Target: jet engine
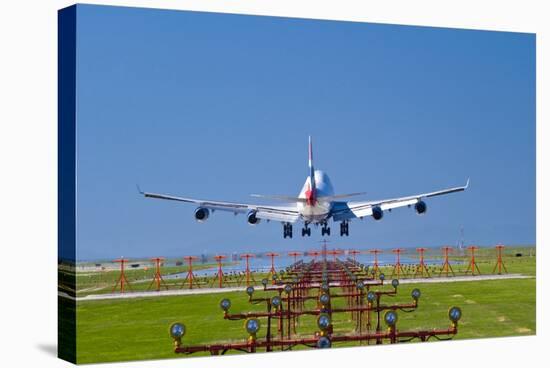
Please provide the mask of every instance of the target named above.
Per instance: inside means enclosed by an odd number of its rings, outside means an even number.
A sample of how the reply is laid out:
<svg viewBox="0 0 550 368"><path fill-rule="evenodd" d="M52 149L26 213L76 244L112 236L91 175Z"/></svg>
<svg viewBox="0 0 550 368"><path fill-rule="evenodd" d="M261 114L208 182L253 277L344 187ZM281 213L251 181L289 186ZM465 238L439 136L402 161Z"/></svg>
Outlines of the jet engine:
<svg viewBox="0 0 550 368"><path fill-rule="evenodd" d="M415 211L420 215L425 213L427 209L427 206L425 202L420 200L415 204Z"/></svg>
<svg viewBox="0 0 550 368"><path fill-rule="evenodd" d="M195 210L194 214L195 220L199 222L203 222L207 220L209 216L210 212L209 209L203 207L199 207Z"/></svg>
<svg viewBox="0 0 550 368"><path fill-rule="evenodd" d="M256 215L256 211L252 211L254 210L247 212L247 222L251 225L255 225L259 224L261 219L257 218Z"/></svg>
<svg viewBox="0 0 550 368"><path fill-rule="evenodd" d="M377 221L382 219L383 215L383 210L378 206L374 206L372 209L372 217Z"/></svg>

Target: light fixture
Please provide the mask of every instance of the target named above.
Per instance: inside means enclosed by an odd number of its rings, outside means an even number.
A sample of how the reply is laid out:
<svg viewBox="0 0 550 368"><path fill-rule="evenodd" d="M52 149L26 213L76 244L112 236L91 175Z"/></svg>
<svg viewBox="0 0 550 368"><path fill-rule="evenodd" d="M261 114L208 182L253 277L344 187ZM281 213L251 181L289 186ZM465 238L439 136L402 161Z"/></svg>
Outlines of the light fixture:
<svg viewBox="0 0 550 368"><path fill-rule="evenodd" d="M229 299L225 298L221 300L219 306L220 304L220 308L225 312L226 312L230 309L231 305L231 301Z"/></svg>
<svg viewBox="0 0 550 368"><path fill-rule="evenodd" d="M173 323L170 327L170 336L174 339L180 339L185 335L186 329L184 324L177 322L178 323Z"/></svg>
<svg viewBox="0 0 550 368"><path fill-rule="evenodd" d="M371 291L370 290L367 294L367 300L372 303L373 302L375 301L376 297L376 296L375 292Z"/></svg>
<svg viewBox="0 0 550 368"><path fill-rule="evenodd" d="M385 323L390 327L394 327L398 319L397 313L394 311L389 311L385 313L384 318Z"/></svg>
<svg viewBox="0 0 550 368"><path fill-rule="evenodd" d="M253 335L257 333L260 328L260 323L258 319L254 318L250 318L245 321L245 327L247 331L250 335Z"/></svg>
<svg viewBox="0 0 550 368"><path fill-rule="evenodd" d="M316 343L317 348L323 349L325 348L329 348L331 347L331 343L330 339L326 336L321 336L317 341L317 345Z"/></svg>
<svg viewBox="0 0 550 368"><path fill-rule="evenodd" d="M329 294L325 293L322 293L319 297L319 302L324 306L328 306L329 302L330 302L330 298Z"/></svg>
<svg viewBox="0 0 550 368"><path fill-rule="evenodd" d="M461 309L459 307L453 306L455 307L451 307L448 312L449 319L454 323L456 323L461 319L462 313Z"/></svg>
<svg viewBox="0 0 550 368"><path fill-rule="evenodd" d="M246 289L246 293L251 297L253 295L254 291L254 287L252 286L248 286Z"/></svg>
<svg viewBox="0 0 550 368"><path fill-rule="evenodd" d="M320 314L317 320L317 326L318 326L320 330L325 331L329 328L331 321L329 316L330 315L322 313L324 314Z"/></svg>

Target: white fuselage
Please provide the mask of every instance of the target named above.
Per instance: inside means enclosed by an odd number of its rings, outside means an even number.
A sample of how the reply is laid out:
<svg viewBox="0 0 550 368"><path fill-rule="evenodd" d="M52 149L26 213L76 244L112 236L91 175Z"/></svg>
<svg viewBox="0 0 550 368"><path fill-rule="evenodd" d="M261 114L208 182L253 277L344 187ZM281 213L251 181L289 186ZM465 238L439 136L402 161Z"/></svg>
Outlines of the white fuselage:
<svg viewBox="0 0 550 368"><path fill-rule="evenodd" d="M334 195L333 187L327 174L320 170L314 170L315 189L315 193L307 195L311 187L310 176L307 177L302 189L299 194L299 198L312 198L313 200L305 202L298 202L298 210L305 222L310 223L321 223L326 221L330 215L332 204L332 200L323 200L323 197Z"/></svg>

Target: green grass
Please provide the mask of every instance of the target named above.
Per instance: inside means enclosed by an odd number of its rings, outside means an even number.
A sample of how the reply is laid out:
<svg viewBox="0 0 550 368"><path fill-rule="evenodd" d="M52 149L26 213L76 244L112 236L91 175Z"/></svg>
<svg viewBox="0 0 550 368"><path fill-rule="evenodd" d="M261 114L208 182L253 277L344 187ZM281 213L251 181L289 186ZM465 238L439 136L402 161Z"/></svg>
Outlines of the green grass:
<svg viewBox="0 0 550 368"><path fill-rule="evenodd" d="M195 295L77 302L77 363L106 362L124 360L175 358L172 341L168 334L168 326L175 321L185 322L188 332L182 341L186 345L245 339L246 335L242 321L225 321L218 305L220 298L228 297L233 301L232 312L244 312L265 309L265 305L250 305L244 292ZM418 309L411 313L400 312L398 328L402 330L415 329L447 328L450 324L447 317L448 308L453 305L460 306L463 311L463 318L459 324L459 331L455 339L491 337L534 334L536 330L535 313L535 278L448 283L404 284L400 286L398 296L382 298L383 303L411 302L410 291L415 287L420 287L422 295ZM510 258L505 261L511 273L535 274L535 257ZM334 314L334 328L336 333L350 332L354 326L347 313ZM310 337L315 330L315 316L300 317L298 333ZM343 298L334 298L334 307L343 306ZM306 304L307 309L315 308L315 302L311 301ZM259 335L265 337L265 322ZM492 263L479 264L488 270ZM254 296L269 294L259 290Z"/></svg>

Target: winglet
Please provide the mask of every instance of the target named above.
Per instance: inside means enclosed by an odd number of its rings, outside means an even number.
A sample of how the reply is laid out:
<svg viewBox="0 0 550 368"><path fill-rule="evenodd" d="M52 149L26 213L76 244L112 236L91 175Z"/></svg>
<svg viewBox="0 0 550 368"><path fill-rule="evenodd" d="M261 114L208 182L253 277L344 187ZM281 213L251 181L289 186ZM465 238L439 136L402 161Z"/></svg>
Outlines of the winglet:
<svg viewBox="0 0 550 368"><path fill-rule="evenodd" d="M467 189L469 186L470 182L470 178L468 177L466 184L464 187L464 189Z"/></svg>
<svg viewBox="0 0 550 368"><path fill-rule="evenodd" d="M136 184L137 189L140 194L144 195L145 194L140 188L139 184Z"/></svg>

